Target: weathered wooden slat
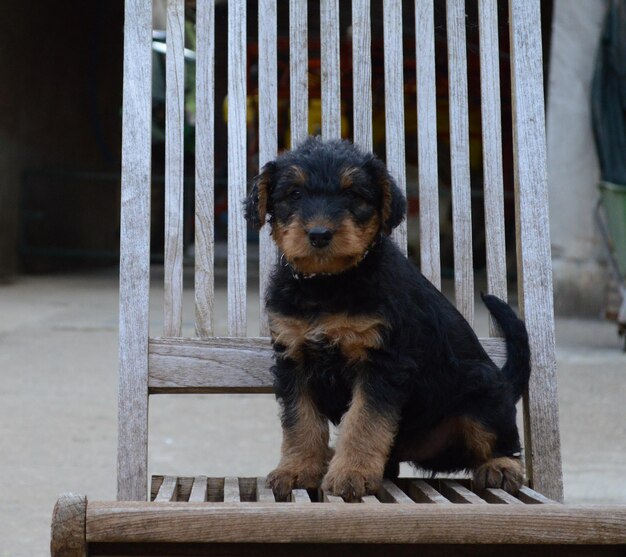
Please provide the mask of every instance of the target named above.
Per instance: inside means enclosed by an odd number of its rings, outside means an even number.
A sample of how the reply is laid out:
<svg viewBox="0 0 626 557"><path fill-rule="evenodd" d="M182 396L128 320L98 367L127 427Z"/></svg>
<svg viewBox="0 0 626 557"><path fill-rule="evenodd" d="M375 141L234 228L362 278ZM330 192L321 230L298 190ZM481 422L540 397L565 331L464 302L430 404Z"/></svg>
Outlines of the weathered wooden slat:
<svg viewBox="0 0 626 557"><path fill-rule="evenodd" d="M166 505L136 502L90 502L87 507L86 536L88 543L107 542L136 542L140 532L142 542L210 542L267 543L271 542L316 543L407 543L487 544L491 543L514 544L575 544L626 543L626 506L506 505L357 505L337 504L330 513L327 505L173 503Z"/></svg>
<svg viewBox="0 0 626 557"><path fill-rule="evenodd" d="M372 114L371 53L370 1L370 0L363 0L351 3L352 11L352 68L353 90L353 142L365 151L373 151Z"/></svg>
<svg viewBox="0 0 626 557"><path fill-rule="evenodd" d="M323 502L330 503L334 503L341 504L345 503L345 502L342 497L332 495L326 492L322 492L322 498Z"/></svg>
<svg viewBox="0 0 626 557"><path fill-rule="evenodd" d="M194 282L196 334L200 337L208 337L213 335L214 281L214 120L214 85L215 81L214 52L215 21L214 0L206 0L197 3L196 22L196 97L195 148L196 152L195 163L195 274Z"/></svg>
<svg viewBox="0 0 626 557"><path fill-rule="evenodd" d="M361 502L368 505L376 505L381 504L381 502L376 496L372 495L367 495L369 496L364 496L361 498Z"/></svg>
<svg viewBox="0 0 626 557"><path fill-rule="evenodd" d="M441 480L439 483L441 494L450 501L456 503L478 505L487 505L486 501L459 483L453 480Z"/></svg>
<svg viewBox="0 0 626 557"><path fill-rule="evenodd" d="M224 502L226 503L241 502L241 497L239 483L239 479L236 477L226 477L224 480Z"/></svg>
<svg viewBox="0 0 626 557"><path fill-rule="evenodd" d="M291 495L291 501L301 503L310 503L311 501L310 497L306 489L293 489Z"/></svg>
<svg viewBox="0 0 626 557"><path fill-rule="evenodd" d="M497 0L479 1L480 66L483 168L487 274L488 292L506 301L507 297L507 286L503 181L500 83ZM499 330L490 318L490 332L492 336L499 336Z"/></svg>
<svg viewBox="0 0 626 557"><path fill-rule="evenodd" d="M87 497L68 493L60 496L54 507L51 526L51 538L50 549L52 557L85 557L87 553L87 546L85 534L85 529Z"/></svg>
<svg viewBox="0 0 626 557"><path fill-rule="evenodd" d="M450 503L450 501L429 484L423 480L409 480L408 485L408 492L412 500L413 500L419 503Z"/></svg>
<svg viewBox="0 0 626 557"><path fill-rule="evenodd" d="M289 41L290 49L290 119L291 147L293 148L299 145L308 135L308 61L307 0L290 0L289 7L290 37Z"/></svg>
<svg viewBox="0 0 626 557"><path fill-rule="evenodd" d="M416 40L416 69L418 136L418 167L420 214L420 270L437 288L441 288L438 171L436 91L435 59L434 44L434 16L433 3L428 1L415 0Z"/></svg>
<svg viewBox="0 0 626 557"><path fill-rule="evenodd" d="M229 392L266 393L273 392L269 369L272 364L272 350L268 338L223 338L201 339L173 339L151 338L149 345L149 384L150 392L155 394L176 393L225 393ZM481 339L482 344L498 366L502 366L506 356L506 348L503 339Z"/></svg>
<svg viewBox="0 0 626 557"><path fill-rule="evenodd" d="M199 476L194 478L192 487L188 501L191 502L203 502L207 501L208 491L208 478L205 476Z"/></svg>
<svg viewBox="0 0 626 557"><path fill-rule="evenodd" d="M152 81L152 4L141 0L130 0L125 3L124 46L121 211L119 327L120 331L119 360L117 498L121 500L146 500L147 494L148 384L149 286L150 234L151 119L152 115L151 97Z"/></svg>
<svg viewBox="0 0 626 557"><path fill-rule="evenodd" d="M522 486L517 496L523 502L529 504L557 504L557 502L526 486Z"/></svg>
<svg viewBox="0 0 626 557"><path fill-rule="evenodd" d="M386 156L387 168L396 181L401 191L406 195L405 136L404 113L403 45L402 41L403 37L401 0L383 0L383 7L385 92ZM406 221L395 229L392 236L404 254L407 254L407 234Z"/></svg>
<svg viewBox="0 0 626 557"><path fill-rule="evenodd" d="M469 323L473 325L474 311L474 294L472 240L471 195L469 148L468 95L466 50L465 13L465 0L447 0L446 7L448 51L449 115L450 127L450 152L452 191L453 239L455 286L455 298L457 307Z"/></svg>
<svg viewBox="0 0 626 557"><path fill-rule="evenodd" d="M277 21L276 0L259 0L259 63L259 163L260 169L269 161L274 159L277 153ZM269 225L260 229L259 238L259 272L260 304L260 336L269 336L269 328L263 293L266 291L271 271L278 257L278 251L271 238Z"/></svg>
<svg viewBox="0 0 626 557"><path fill-rule="evenodd" d="M510 0L509 7L513 104L513 128L519 304L529 333L532 371L528 396L524 398L527 471L531 486L556 501L561 501L563 496L555 352L555 343L547 184L544 104L542 72L541 19L539 0Z"/></svg>
<svg viewBox="0 0 626 557"><path fill-rule="evenodd" d="M257 479L257 488L256 492L257 496L257 501L264 503L271 503L275 502L275 498L273 493L271 489L266 487L265 482L267 478L261 477Z"/></svg>
<svg viewBox="0 0 626 557"><path fill-rule="evenodd" d="M380 490L378 496L380 500L386 503L397 503L412 504L415 502L395 484L391 480L385 479L383 482Z"/></svg>
<svg viewBox="0 0 626 557"><path fill-rule="evenodd" d="M180 336L182 326L183 264L183 224L184 116L184 0L167 0L166 77L165 128L165 224L164 271L164 336L173 337Z"/></svg>
<svg viewBox="0 0 626 557"><path fill-rule="evenodd" d="M154 500L156 502L169 502L177 500L177 482L178 478L174 476L165 476L165 477L158 491Z"/></svg>
<svg viewBox="0 0 626 557"><path fill-rule="evenodd" d="M233 0L228 3L228 328L230 336L245 336L247 323L246 314L246 260L247 256L246 225L242 208L242 201L246 195L247 169L246 95L247 91L246 74L246 2L242 0Z"/></svg>
<svg viewBox="0 0 626 557"><path fill-rule="evenodd" d="M322 138L327 139L339 139L341 135L340 79L340 57L339 42L340 38L339 21L339 0L320 0L320 17L321 67L322 125Z"/></svg>
<svg viewBox="0 0 626 557"><path fill-rule="evenodd" d="M256 502L256 498L257 478L253 477L240 477L239 480L240 500L243 502Z"/></svg>
<svg viewBox="0 0 626 557"><path fill-rule="evenodd" d="M511 504L515 505L524 504L521 500L501 489L489 488L480 492L480 496L484 499L489 503L498 504Z"/></svg>

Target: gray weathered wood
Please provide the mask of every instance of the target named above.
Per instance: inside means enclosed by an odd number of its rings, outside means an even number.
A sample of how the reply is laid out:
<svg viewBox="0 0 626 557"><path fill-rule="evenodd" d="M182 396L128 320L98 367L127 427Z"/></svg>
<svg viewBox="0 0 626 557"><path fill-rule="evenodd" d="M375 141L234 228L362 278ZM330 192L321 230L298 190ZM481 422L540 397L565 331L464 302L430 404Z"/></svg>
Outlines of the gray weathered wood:
<svg viewBox="0 0 626 557"><path fill-rule="evenodd" d="M266 487L265 483L267 478L261 477L257 478L256 497L258 502L267 503L275 503L275 498L271 489Z"/></svg>
<svg viewBox="0 0 626 557"><path fill-rule="evenodd" d="M441 493L445 498L454 503L478 505L487 505L486 501L459 483L453 480L442 480L439 482Z"/></svg>
<svg viewBox="0 0 626 557"><path fill-rule="evenodd" d="M395 503L412 504L415 502L395 484L390 480L384 479L378 495L381 501L388 503Z"/></svg>
<svg viewBox="0 0 626 557"><path fill-rule="evenodd" d="M408 485L408 492L412 499L419 503L435 503L439 504L444 503L450 503L450 501L424 480L409 480Z"/></svg>
<svg viewBox="0 0 626 557"><path fill-rule="evenodd" d="M154 500L156 502L169 502L177 500L177 486L178 478L174 476L165 476L164 480L159 488L156 496Z"/></svg>
<svg viewBox="0 0 626 557"><path fill-rule="evenodd" d="M60 496L55 505L52 516L50 549L52 557L86 557L87 553L85 530L87 500L84 496L68 493Z"/></svg>
<svg viewBox="0 0 626 557"><path fill-rule="evenodd" d="M403 46L402 15L401 0L383 0L384 52L384 63L385 85L386 162L388 170L395 179L401 191L406 195L405 137L404 112ZM406 221L395 229L392 236L404 254L407 254L407 234Z"/></svg>
<svg viewBox="0 0 626 557"><path fill-rule="evenodd" d="M194 480L188 501L191 502L203 502L207 501L208 491L208 478L205 476L199 476L194 478Z"/></svg>
<svg viewBox="0 0 626 557"><path fill-rule="evenodd" d="M531 348L531 363L533 372L530 377L529 392L524 401L525 413L525 451L527 458L527 470L531 486L552 499L561 501L563 496L556 373L554 323L547 187L544 101L543 93L540 0L511 0L509 4L513 106L513 126L518 267L518 285L520 309L527 326Z"/></svg>
<svg viewBox="0 0 626 557"><path fill-rule="evenodd" d="M151 393L183 393L187 392L224 393L231 392L272 393L272 380L269 369L272 364L273 353L268 338L253 338L173 339L151 338L149 345L149 387ZM483 345L496 364L501 367L506 357L506 348L503 339L480 339Z"/></svg>
<svg viewBox="0 0 626 557"><path fill-rule="evenodd" d="M214 0L205 0L197 3L196 22L196 118L195 199L195 277L194 282L196 334L200 337L208 337L213 335L214 282L214 185L214 86L215 82L214 53L215 19Z"/></svg>
<svg viewBox="0 0 626 557"><path fill-rule="evenodd" d="M246 195L247 141L246 102L247 94L246 71L246 2L242 0L233 0L228 3L228 291L228 330L230 336L245 336L247 324L246 313L246 281L247 231L243 212L242 201Z"/></svg>
<svg viewBox="0 0 626 557"><path fill-rule="evenodd" d="M239 481L238 477L226 477L224 480L224 499L223 499L225 503L231 502L240 502L241 500Z"/></svg>
<svg viewBox="0 0 626 557"><path fill-rule="evenodd" d="M323 492L323 502L329 503L344 504L345 502L342 497L337 496L329 494L330 493Z"/></svg>
<svg viewBox="0 0 626 557"><path fill-rule="evenodd" d="M293 489L291 495L291 501L299 503L310 503L311 501L310 497L306 489Z"/></svg>
<svg viewBox="0 0 626 557"><path fill-rule="evenodd" d="M381 504L381 502L376 496L372 495L362 496L361 501L362 503L370 505L376 505Z"/></svg>
<svg viewBox="0 0 626 557"><path fill-rule="evenodd" d="M151 123L152 55L152 4L141 0L128 0L125 6L123 92L123 121L122 144L120 275L120 318L118 420L117 497L121 500L145 500L147 496L148 382L148 367L150 228Z"/></svg>
<svg viewBox="0 0 626 557"><path fill-rule="evenodd" d="M182 320L183 270L183 226L184 116L184 0L167 0L166 80L165 127L165 230L164 265L164 336L176 337L181 335Z"/></svg>
<svg viewBox="0 0 626 557"><path fill-rule="evenodd" d="M258 17L259 33L259 168L274 159L277 153L277 23L276 0L260 0ZM260 336L269 336L269 328L264 296L269 280L269 276L278 256L277 248L271 238L269 226L264 226L259 233L259 272L260 304Z"/></svg>
<svg viewBox="0 0 626 557"><path fill-rule="evenodd" d="M501 489L492 488L488 488L480 492L480 496L484 499L489 503L498 504L524 504L521 500Z"/></svg>
<svg viewBox="0 0 626 557"><path fill-rule="evenodd" d="M289 42L290 48L290 119L291 147L293 148L300 144L308 135L308 51L307 14L307 0L289 0L290 38Z"/></svg>
<svg viewBox="0 0 626 557"><path fill-rule="evenodd" d="M339 21L339 0L320 0L320 18L321 68L322 123L322 138L327 139L339 139L341 135L340 79L340 57L339 42L340 38Z"/></svg>
<svg viewBox="0 0 626 557"><path fill-rule="evenodd" d="M357 2L352 2L352 68L353 90L353 142L367 152L373 150L372 114L371 53L370 1L371 0L362 0Z"/></svg>
<svg viewBox="0 0 626 557"><path fill-rule="evenodd" d="M482 136L486 250L488 292L497 296L503 300L507 301L507 286L503 181L501 114L498 27L497 0L484 0L479 3L480 63ZM495 336L499 332L492 322L490 332Z"/></svg>
<svg viewBox="0 0 626 557"><path fill-rule="evenodd" d="M465 13L465 0L447 0L446 7L448 52L449 114L450 128L450 160L451 166L455 292L456 307L473 326L474 310L474 293L472 239L471 194L469 149L468 96L466 50Z"/></svg>
<svg viewBox="0 0 626 557"><path fill-rule="evenodd" d="M437 134L436 83L434 41L434 16L433 3L428 1L415 0L416 44L417 117L418 121L418 166L420 217L420 270L437 288L441 288L438 169Z"/></svg>
<svg viewBox="0 0 626 557"><path fill-rule="evenodd" d="M333 505L332 512L326 504L296 505L292 504L230 503L172 503L165 505L135 502L90 503L87 508L86 536L88 543L107 542L136 542L139 537L144 542L182 542L267 543L271 542L310 543L408 543L485 544L490 543L513 544L573 544L626 543L626 506L502 505L383 505L341 504Z"/></svg>
<svg viewBox="0 0 626 557"><path fill-rule="evenodd" d="M522 486L518 494L518 498L525 503L530 504L556 504L557 502L553 500L548 498L527 486Z"/></svg>

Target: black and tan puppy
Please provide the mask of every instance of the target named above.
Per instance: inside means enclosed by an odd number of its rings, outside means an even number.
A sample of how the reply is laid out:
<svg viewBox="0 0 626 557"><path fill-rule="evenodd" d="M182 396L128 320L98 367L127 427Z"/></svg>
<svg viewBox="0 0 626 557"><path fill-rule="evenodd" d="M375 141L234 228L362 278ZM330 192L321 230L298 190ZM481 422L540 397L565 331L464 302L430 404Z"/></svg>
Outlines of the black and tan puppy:
<svg viewBox="0 0 626 557"><path fill-rule="evenodd" d="M281 155L262 169L246 202L246 218L259 229L269 219L272 236L282 254L265 295L276 361L272 369L276 394L282 408L283 443L281 460L267 480L278 498L285 498L292 488L321 488L350 500L378 490L384 474L397 474L398 463L405 460L432 471L472 470L477 487L500 487L512 493L519 489L524 477L514 408L527 384L530 372L528 338L524 325L504 302L490 295L482 298L505 334L509 360L499 370L483 349L471 327L450 302L402 255L388 235L405 217L405 200L381 161L346 142L309 139L293 151ZM341 425L334 455L329 446L329 420Z"/></svg>

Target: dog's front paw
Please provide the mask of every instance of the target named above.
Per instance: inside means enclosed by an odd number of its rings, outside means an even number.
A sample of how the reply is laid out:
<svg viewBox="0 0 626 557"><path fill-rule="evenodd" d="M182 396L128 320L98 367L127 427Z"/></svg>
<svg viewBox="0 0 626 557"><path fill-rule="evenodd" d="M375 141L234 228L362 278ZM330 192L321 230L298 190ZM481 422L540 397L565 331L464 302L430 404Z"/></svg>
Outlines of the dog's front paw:
<svg viewBox="0 0 626 557"><path fill-rule="evenodd" d="M340 496L347 501L354 501L368 494L373 494L378 491L382 482L382 474L377 473L360 469L348 468L337 466L331 465L322 483L322 490L336 496Z"/></svg>
<svg viewBox="0 0 626 557"><path fill-rule="evenodd" d="M300 468L285 466L280 466L269 473L266 479L266 486L272 489L277 500L282 501L287 500L293 488L315 489L319 488L324 474L324 469L320 468Z"/></svg>
<svg viewBox="0 0 626 557"><path fill-rule="evenodd" d="M490 460L483 464L474 471L473 478L476 489L493 488L501 488L509 493L514 494L518 492L523 483L524 477L523 465L519 459L506 457L501 457Z"/></svg>

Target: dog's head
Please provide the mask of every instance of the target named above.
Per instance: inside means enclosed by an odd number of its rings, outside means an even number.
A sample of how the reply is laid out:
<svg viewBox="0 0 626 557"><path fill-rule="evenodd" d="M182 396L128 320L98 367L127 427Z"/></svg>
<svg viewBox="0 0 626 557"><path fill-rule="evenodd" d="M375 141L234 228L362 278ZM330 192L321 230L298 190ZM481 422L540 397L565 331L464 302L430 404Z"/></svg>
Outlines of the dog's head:
<svg viewBox="0 0 626 557"><path fill-rule="evenodd" d="M245 202L246 219L259 230L269 220L272 235L279 248L294 268L303 273L338 273L355 266L380 234L388 235L404 219L407 202L382 162L373 155L364 153L346 141L323 141L318 138L309 138L295 150L284 153L275 160L266 164L255 179L250 193Z"/></svg>

